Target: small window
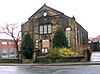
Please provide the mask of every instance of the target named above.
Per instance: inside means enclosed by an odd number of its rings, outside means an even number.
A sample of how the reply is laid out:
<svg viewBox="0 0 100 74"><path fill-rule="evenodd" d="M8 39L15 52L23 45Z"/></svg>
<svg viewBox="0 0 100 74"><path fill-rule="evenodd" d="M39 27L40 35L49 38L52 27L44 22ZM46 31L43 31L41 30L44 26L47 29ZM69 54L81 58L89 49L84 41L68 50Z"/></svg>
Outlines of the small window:
<svg viewBox="0 0 100 74"><path fill-rule="evenodd" d="M9 42L9 45L14 45L14 42Z"/></svg>
<svg viewBox="0 0 100 74"><path fill-rule="evenodd" d="M42 48L42 53L47 53L48 51L48 50L44 48L43 50Z"/></svg>
<svg viewBox="0 0 100 74"><path fill-rule="evenodd" d="M7 42L2 42L2 44L7 45Z"/></svg>
<svg viewBox="0 0 100 74"><path fill-rule="evenodd" d="M9 50L6 49L2 50L2 55L8 55L8 51Z"/></svg>
<svg viewBox="0 0 100 74"><path fill-rule="evenodd" d="M49 50L45 49L45 53L49 52L47 51Z"/></svg>
<svg viewBox="0 0 100 74"><path fill-rule="evenodd" d="M9 49L9 54L16 54L16 50L13 48L14 49Z"/></svg>
<svg viewBox="0 0 100 74"><path fill-rule="evenodd" d="M36 39L35 48L39 48L39 41L37 40Z"/></svg>
<svg viewBox="0 0 100 74"><path fill-rule="evenodd" d="M47 12L46 11L43 15L43 16L47 16Z"/></svg>
<svg viewBox="0 0 100 74"><path fill-rule="evenodd" d="M42 49L42 53L46 52L45 51L45 49Z"/></svg>

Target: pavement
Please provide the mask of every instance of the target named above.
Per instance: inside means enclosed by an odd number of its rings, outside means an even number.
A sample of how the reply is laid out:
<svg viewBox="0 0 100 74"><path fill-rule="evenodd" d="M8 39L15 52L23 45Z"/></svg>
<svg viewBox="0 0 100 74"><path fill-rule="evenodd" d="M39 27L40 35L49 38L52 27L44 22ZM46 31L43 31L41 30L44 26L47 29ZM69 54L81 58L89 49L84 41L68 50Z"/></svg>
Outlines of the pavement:
<svg viewBox="0 0 100 74"><path fill-rule="evenodd" d="M69 63L37 63L25 64L15 63L17 64L13 63L0 63L0 66L69 66L73 65L71 66L78 65L100 65L100 62L73 62Z"/></svg>

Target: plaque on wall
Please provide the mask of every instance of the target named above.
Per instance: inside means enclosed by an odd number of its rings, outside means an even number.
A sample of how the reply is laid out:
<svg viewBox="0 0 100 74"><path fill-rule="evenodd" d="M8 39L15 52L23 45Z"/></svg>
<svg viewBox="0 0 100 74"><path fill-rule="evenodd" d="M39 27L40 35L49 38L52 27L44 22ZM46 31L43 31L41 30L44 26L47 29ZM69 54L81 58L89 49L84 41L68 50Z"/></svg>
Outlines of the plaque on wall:
<svg viewBox="0 0 100 74"><path fill-rule="evenodd" d="M50 41L48 40L42 40L42 48L49 48L50 46Z"/></svg>

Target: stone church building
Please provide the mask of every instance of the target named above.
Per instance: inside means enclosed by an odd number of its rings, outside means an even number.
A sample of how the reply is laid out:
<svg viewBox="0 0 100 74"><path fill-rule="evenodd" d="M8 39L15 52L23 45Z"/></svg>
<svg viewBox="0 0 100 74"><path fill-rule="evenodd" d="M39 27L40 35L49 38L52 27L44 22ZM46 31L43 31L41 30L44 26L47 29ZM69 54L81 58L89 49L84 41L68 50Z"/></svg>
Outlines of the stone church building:
<svg viewBox="0 0 100 74"><path fill-rule="evenodd" d="M74 16L72 17L67 16L63 13L50 7L45 4L42 7L34 13L31 17L29 17L28 21L22 24L21 26L22 36L22 40L24 35L27 32L29 32L33 40L34 44L34 50L38 50L37 49L39 50L39 55L40 55L44 54L48 52L48 48L52 48L52 40L56 31L58 27L62 28L65 32L65 34L68 40L68 46L72 48L73 48L73 50L77 51L81 53L82 53L84 49L88 47L88 33L80 24L75 21L75 17Z"/></svg>

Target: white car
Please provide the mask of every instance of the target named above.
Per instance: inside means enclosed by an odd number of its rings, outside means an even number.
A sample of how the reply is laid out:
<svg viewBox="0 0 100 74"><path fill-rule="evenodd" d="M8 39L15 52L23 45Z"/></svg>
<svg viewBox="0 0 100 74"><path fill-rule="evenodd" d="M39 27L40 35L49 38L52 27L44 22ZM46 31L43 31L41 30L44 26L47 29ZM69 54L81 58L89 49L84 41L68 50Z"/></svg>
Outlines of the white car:
<svg viewBox="0 0 100 74"><path fill-rule="evenodd" d="M100 62L100 52L92 52L90 60L92 62Z"/></svg>

